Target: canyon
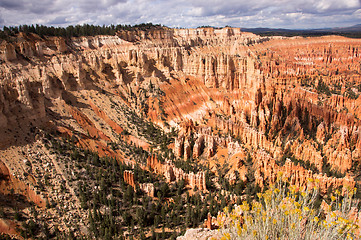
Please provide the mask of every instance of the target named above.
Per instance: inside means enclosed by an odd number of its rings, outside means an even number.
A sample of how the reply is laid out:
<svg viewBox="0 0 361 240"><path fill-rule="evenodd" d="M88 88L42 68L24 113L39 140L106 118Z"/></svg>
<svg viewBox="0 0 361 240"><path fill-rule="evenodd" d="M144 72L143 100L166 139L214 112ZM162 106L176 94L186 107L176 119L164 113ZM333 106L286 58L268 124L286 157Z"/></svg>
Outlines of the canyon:
<svg viewBox="0 0 361 240"><path fill-rule="evenodd" d="M139 171L153 174L169 185L183 182L190 195L198 193L205 198L206 194L222 190L229 204L244 199L245 191L238 195L222 185L242 183L261 190L276 181L280 173L296 186L318 185L321 195L328 196L335 188L342 191L359 186L361 166L361 112L359 108L361 104L361 54L358 50L361 46L361 40L335 36L311 37L263 37L228 27L222 28L173 29L163 27L149 30L122 30L114 36L93 36L66 38L20 33L0 43L0 192L3 205L0 227L2 233L21 238L19 229L23 220L14 220L15 211L20 210L25 219L35 219L40 222L48 221L51 232L73 233L78 236L89 234L90 212L82 207L79 176L85 175L87 168L76 161L88 155L80 151L96 153L101 159L110 158L126 167L121 173L126 184L152 198L171 202L175 200L157 193L162 189L155 183L139 177ZM58 141L65 141L73 153L69 158L59 146ZM83 178L82 182L96 192L103 187ZM117 221L124 222L124 217L119 216Z"/></svg>

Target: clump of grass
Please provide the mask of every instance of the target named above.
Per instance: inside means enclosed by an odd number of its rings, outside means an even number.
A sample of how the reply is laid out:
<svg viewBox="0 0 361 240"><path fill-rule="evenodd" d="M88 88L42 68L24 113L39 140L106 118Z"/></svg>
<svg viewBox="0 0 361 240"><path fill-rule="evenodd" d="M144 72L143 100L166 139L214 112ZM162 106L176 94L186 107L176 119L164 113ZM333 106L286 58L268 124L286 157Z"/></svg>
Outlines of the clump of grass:
<svg viewBox="0 0 361 240"><path fill-rule="evenodd" d="M226 207L223 212L218 215L217 220L220 227L219 231L223 234L222 240L229 239L295 239L358 239L359 228L355 221L355 217L358 212L356 207L357 203L353 198L356 189L349 190L343 195L337 190L336 195L332 196L329 204L324 204L320 207L315 206L317 199L318 192L317 183L312 178L308 187L298 189L296 186L288 186L287 181L279 180L266 191L258 194L258 200L255 200L250 204L244 201L242 205L236 205L231 212Z"/></svg>

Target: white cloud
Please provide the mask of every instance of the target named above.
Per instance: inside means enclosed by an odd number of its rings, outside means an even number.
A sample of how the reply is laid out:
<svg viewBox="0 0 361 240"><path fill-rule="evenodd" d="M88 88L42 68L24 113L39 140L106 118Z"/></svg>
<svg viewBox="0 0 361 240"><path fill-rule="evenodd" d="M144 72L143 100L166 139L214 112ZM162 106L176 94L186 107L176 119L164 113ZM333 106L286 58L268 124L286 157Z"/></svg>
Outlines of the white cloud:
<svg viewBox="0 0 361 240"><path fill-rule="evenodd" d="M145 22L159 23L172 27L194 27L205 25L223 26L228 25L240 27L272 27L295 28L310 28L344 26L360 23L360 0L252 0L192 0L77 0L0 0L0 15L3 20L0 25L38 24L46 24L63 25L88 23L93 24L135 24Z"/></svg>

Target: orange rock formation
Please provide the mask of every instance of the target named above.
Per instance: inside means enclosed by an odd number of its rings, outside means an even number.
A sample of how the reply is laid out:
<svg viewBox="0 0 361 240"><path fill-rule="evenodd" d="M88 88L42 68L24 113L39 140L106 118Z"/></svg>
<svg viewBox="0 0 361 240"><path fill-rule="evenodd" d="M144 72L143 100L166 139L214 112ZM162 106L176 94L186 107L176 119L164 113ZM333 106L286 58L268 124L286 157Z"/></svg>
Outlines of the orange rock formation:
<svg viewBox="0 0 361 240"><path fill-rule="evenodd" d="M361 79L360 54L361 40L335 36L304 38L262 37L232 28L215 29L211 28L185 29L173 29L163 28L149 31L121 31L115 36L78 37L66 40L60 37L40 37L33 34L20 34L9 41L2 40L0 44L0 115L1 149L28 144L34 138L30 130L34 127L51 131L56 130L66 137L74 137L78 147L98 152L100 156L109 156L133 166L138 161L127 155L120 145L124 142L130 145L133 141L152 156L142 162L144 168L165 176L168 181L185 180L189 186L206 192L205 173L201 171L187 173L172 163L168 151L161 163L153 154L171 148L175 156L183 160L197 161L214 166L221 162L230 164L230 173L225 176L233 179L236 171L244 181L247 169L254 168L256 181L260 186L276 180L279 170L296 185L305 185L309 177L317 180L323 193L332 187L357 185L355 178L360 170L361 151L360 110ZM152 142L149 136L155 132L157 126L169 134L173 128L179 132L173 144L164 147L158 142ZM123 179L132 186L136 186L132 172L126 171ZM149 196L154 196L154 186L147 184L139 185ZM32 184L29 180L23 180L29 194ZM40 200L34 195L30 199L40 204ZM252 158L251 163L245 163L247 154ZM3 180L3 189L7 187L9 180ZM153 122L156 127L151 128L147 121ZM335 176L334 172L339 172L342 176Z"/></svg>

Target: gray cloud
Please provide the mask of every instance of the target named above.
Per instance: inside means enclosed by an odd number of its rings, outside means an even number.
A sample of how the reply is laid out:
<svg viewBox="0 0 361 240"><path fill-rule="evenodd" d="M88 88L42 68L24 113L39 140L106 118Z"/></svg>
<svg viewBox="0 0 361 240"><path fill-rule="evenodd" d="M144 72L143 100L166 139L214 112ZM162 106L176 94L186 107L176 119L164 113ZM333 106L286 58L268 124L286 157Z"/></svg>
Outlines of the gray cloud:
<svg viewBox="0 0 361 240"><path fill-rule="evenodd" d="M59 16L57 17L52 20L48 22L51 25L63 25L68 23L67 19L65 19L67 18L63 16Z"/></svg>
<svg viewBox="0 0 361 240"><path fill-rule="evenodd" d="M74 5L75 8L79 8L79 10L85 12L89 13L102 11L106 11L115 6L119 4L124 3L127 1L125 0L79 0L81 1L76 1L76 3Z"/></svg>
<svg viewBox="0 0 361 240"><path fill-rule="evenodd" d="M1 8L10 9L18 10L22 8L23 5L21 1L17 2L12 0L3 0L0 2L0 6Z"/></svg>
<svg viewBox="0 0 361 240"><path fill-rule="evenodd" d="M62 26L87 23L92 24L134 24L146 22L160 23L172 27L195 27L203 25L222 26L228 25L240 27L273 27L296 28L313 28L324 27L347 26L359 23L361 19L361 7L360 0L252 0L192 0L77 0L0 0L0 16L3 20L2 25L37 24L57 25Z"/></svg>

